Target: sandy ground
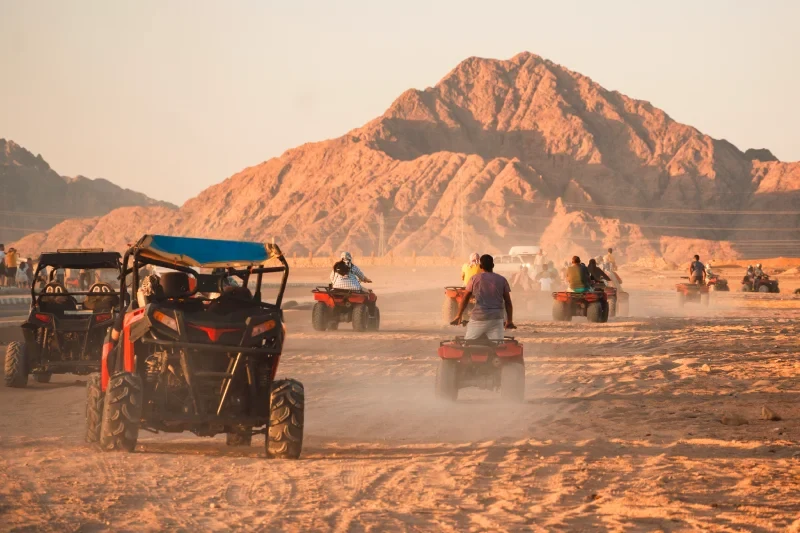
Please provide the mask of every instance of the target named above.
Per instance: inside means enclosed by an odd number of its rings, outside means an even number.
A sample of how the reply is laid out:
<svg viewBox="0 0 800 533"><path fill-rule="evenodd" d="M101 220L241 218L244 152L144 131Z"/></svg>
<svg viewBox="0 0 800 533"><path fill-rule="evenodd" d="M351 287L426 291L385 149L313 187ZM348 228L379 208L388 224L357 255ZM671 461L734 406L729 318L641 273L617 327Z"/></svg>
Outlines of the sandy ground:
<svg viewBox="0 0 800 533"><path fill-rule="evenodd" d="M678 311L670 279L631 280L633 317L593 326L580 319L568 324L549 322L550 300L546 297L519 314L516 336L525 343L527 391L525 404L509 407L490 392L465 390L457 404L441 404L433 396L437 342L460 331L440 326L441 290L414 290L382 298L383 328L379 333L355 334L346 326L338 332L317 333L311 330L308 310L286 312L290 333L279 374L299 378L306 386L307 409L305 449L300 461L265 461L262 437L246 450L227 448L223 438L142 434L135 454L102 454L82 443L85 378L58 376L48 385L32 383L24 390L0 388L0 529L24 531L243 530L337 531L596 530L631 531L783 531L800 529L800 362L796 356L800 300L790 295L717 294L711 309L690 306ZM760 419L764 404L783 417L779 422ZM721 417L742 417L743 425L725 425ZM390 292L390 281L377 287Z"/></svg>

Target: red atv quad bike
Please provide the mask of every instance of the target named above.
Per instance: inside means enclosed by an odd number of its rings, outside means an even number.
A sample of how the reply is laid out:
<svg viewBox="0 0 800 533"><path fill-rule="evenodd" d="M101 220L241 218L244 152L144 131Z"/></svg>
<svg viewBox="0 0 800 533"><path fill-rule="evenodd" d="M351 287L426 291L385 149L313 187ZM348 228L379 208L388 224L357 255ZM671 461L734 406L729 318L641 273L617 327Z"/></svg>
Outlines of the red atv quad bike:
<svg viewBox="0 0 800 533"><path fill-rule="evenodd" d="M140 430L176 433L188 431L202 437L225 433L229 446L250 446L253 434L264 434L266 457L296 459L301 453L304 424L304 385L293 379L275 379L286 334L281 306L290 268L277 245L251 242L198 239L147 234L126 252L123 259L122 293L126 292L126 278L131 277L132 303L113 329L121 334L115 345L107 336L100 373L91 375L87 384L86 439L106 451L134 451ZM265 273L282 273L279 291L274 303L262 301L262 280ZM163 268L164 272L140 279L139 272L146 264ZM230 287L230 277L237 278L242 286ZM201 269L214 269L211 274L201 273ZM267 261L278 265L266 266Z"/></svg>
<svg viewBox="0 0 800 533"><path fill-rule="evenodd" d="M778 280L771 279L768 275L764 274L752 280L747 276L745 276L742 282L742 292L778 293L780 292Z"/></svg>
<svg viewBox="0 0 800 533"><path fill-rule="evenodd" d="M720 292L725 292L730 291L727 279L721 279L718 275L714 274L708 277L707 284L711 291Z"/></svg>
<svg viewBox="0 0 800 533"><path fill-rule="evenodd" d="M698 303L708 308L710 301L710 290L708 285L688 283L680 283L676 285L678 301L678 307L683 308L686 303Z"/></svg>
<svg viewBox="0 0 800 533"><path fill-rule="evenodd" d="M506 401L520 403L524 400L525 386L525 371L522 345L512 337L505 337L502 341L485 339L467 340L458 335L454 340L441 341L438 351L440 359L435 382L435 391L438 398L451 401L457 400L460 388L475 387L486 390L500 391L501 399Z"/></svg>
<svg viewBox="0 0 800 533"><path fill-rule="evenodd" d="M596 290L582 293L562 291L552 293L553 299L553 303L552 316L555 321L571 321L573 316L585 316L589 322L598 323L604 323L608 321L610 309L607 293L602 287Z"/></svg>
<svg viewBox="0 0 800 533"><path fill-rule="evenodd" d="M455 318L462 302L466 296L467 292L466 287L445 287L444 297L442 309L442 317L444 325L449 325ZM464 318L468 319L475 304L475 300L473 296L465 309Z"/></svg>
<svg viewBox="0 0 800 533"><path fill-rule="evenodd" d="M329 287L318 287L312 290L316 302L312 310L312 326L316 331L337 330L340 322L352 322L353 330L358 332L369 331L378 331L380 326L380 311L376 304L377 297L371 290L359 291L333 288Z"/></svg>

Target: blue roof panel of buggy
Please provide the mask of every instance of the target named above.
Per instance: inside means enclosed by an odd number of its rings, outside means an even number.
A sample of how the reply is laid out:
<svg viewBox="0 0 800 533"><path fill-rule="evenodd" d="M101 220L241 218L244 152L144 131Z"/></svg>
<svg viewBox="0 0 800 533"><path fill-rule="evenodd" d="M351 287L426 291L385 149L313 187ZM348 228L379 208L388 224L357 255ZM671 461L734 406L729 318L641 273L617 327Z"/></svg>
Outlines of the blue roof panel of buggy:
<svg viewBox="0 0 800 533"><path fill-rule="evenodd" d="M271 258L280 255L280 251L277 246L260 243L243 241L233 241L158 235L144 235L137 245L141 254L146 257L191 267L219 267L261 265Z"/></svg>

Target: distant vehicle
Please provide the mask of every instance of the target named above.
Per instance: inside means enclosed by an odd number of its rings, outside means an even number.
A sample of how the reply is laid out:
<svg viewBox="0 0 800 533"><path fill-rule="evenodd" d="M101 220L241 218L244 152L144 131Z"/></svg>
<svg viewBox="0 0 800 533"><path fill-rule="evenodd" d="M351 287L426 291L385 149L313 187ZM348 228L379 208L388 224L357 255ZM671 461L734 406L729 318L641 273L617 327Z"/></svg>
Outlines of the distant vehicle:
<svg viewBox="0 0 800 533"><path fill-rule="evenodd" d="M510 250L508 255L514 256L529 255L534 255L538 254L541 249L539 246L513 246Z"/></svg>
<svg viewBox="0 0 800 533"><path fill-rule="evenodd" d="M489 340L484 338L476 340L466 340L461 335L454 339L440 342L438 353L440 359L435 382L435 393L438 398L450 401L457 400L460 389L471 387L500 392L501 399L509 402L520 403L524 401L525 385L525 370L523 352L523 345L511 337L506 336L503 340Z"/></svg>
<svg viewBox="0 0 800 533"><path fill-rule="evenodd" d="M751 280L748 276L745 276L742 281L742 292L778 293L780 292L778 280L772 279L766 274L761 275L756 277L755 280Z"/></svg>
<svg viewBox="0 0 800 533"><path fill-rule="evenodd" d="M698 303L703 306L708 307L710 302L709 287L708 285L704 285L691 283L678 283L676 287L679 308L683 308L686 303Z"/></svg>

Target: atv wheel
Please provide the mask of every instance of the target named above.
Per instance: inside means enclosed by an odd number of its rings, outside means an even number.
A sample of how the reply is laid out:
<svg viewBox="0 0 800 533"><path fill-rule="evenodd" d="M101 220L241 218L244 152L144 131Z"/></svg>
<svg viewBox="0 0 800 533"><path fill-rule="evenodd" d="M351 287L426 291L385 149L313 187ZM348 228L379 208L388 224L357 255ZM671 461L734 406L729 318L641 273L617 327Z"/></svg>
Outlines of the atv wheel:
<svg viewBox="0 0 800 533"><path fill-rule="evenodd" d="M588 304L586 310L586 315L589 322L596 323L604 322L604 311L603 307L602 302L597 301Z"/></svg>
<svg viewBox="0 0 800 533"><path fill-rule="evenodd" d="M507 363L502 365L500 379L500 387L501 399L508 402L521 403L524 401L525 386L525 369L524 364L516 363Z"/></svg>
<svg viewBox="0 0 800 533"><path fill-rule="evenodd" d="M751 292L751 290L749 284L742 284L741 289L742 292Z"/></svg>
<svg viewBox="0 0 800 533"><path fill-rule="evenodd" d="M442 319L445 325L450 325L455 318L457 314L459 305L456 299L448 297L449 296L445 295L442 307Z"/></svg>
<svg viewBox="0 0 800 533"><path fill-rule="evenodd" d="M25 355L25 342L14 342L9 343L6 351L5 362L5 383L6 387L22 388L27 385L28 378L27 363Z"/></svg>
<svg viewBox="0 0 800 533"><path fill-rule="evenodd" d="M33 374L35 381L39 383L49 383L51 379L52 374L50 372L46 372L44 373L39 373Z"/></svg>
<svg viewBox="0 0 800 533"><path fill-rule="evenodd" d="M700 297L700 304L703 306L708 307L710 303L710 294L701 294Z"/></svg>
<svg viewBox="0 0 800 533"><path fill-rule="evenodd" d="M231 429L235 430L226 434L226 445L231 446L250 446L252 439L252 431L250 427L246 426L238 426Z"/></svg>
<svg viewBox="0 0 800 533"><path fill-rule="evenodd" d="M758 291L760 293L768 293L770 292L770 288L766 285L760 285Z"/></svg>
<svg viewBox="0 0 800 533"><path fill-rule="evenodd" d="M104 398L104 394L101 389L101 377L100 373L94 373L89 375L87 382L87 387L86 410L85 414L86 428L85 440L89 443L97 443L100 438L100 434L102 419Z"/></svg>
<svg viewBox="0 0 800 533"><path fill-rule="evenodd" d="M677 297L678 305L679 308L683 308L685 304L686 298L685 294L681 292L679 292Z"/></svg>
<svg viewBox="0 0 800 533"><path fill-rule="evenodd" d="M329 314L327 305L321 302L317 302L312 309L312 326L315 331L324 331L328 328Z"/></svg>
<svg viewBox="0 0 800 533"><path fill-rule="evenodd" d="M602 311L601 322L604 323L608 322L610 311L610 304L607 300L606 302L602 303Z"/></svg>
<svg viewBox="0 0 800 533"><path fill-rule="evenodd" d="M562 302L554 299L552 311L552 316L555 321L571 321L572 315L570 306L568 302Z"/></svg>
<svg viewBox="0 0 800 533"><path fill-rule="evenodd" d="M368 330L368 310L366 305L362 304L358 304L353 307L352 314L352 318L353 330L357 332L362 332Z"/></svg>
<svg viewBox="0 0 800 533"><path fill-rule="evenodd" d="M457 400L459 390L458 387L458 364L455 360L441 359L437 371L435 383L435 393L437 398L450 401Z"/></svg>
<svg viewBox="0 0 800 533"><path fill-rule="evenodd" d="M378 331L380 327L380 309L376 306L373 311L373 315L368 318L368 325L367 329L370 331Z"/></svg>
<svg viewBox="0 0 800 533"><path fill-rule="evenodd" d="M112 376L108 383L102 418L100 434L100 446L105 451L133 451L137 443L143 398L141 379L136 375L125 372L119 372Z"/></svg>
<svg viewBox="0 0 800 533"><path fill-rule="evenodd" d="M616 298L607 301L608 313L608 317L612 318L617 316L617 310L618 304Z"/></svg>
<svg viewBox="0 0 800 533"><path fill-rule="evenodd" d="M304 420L304 387L299 381L292 379L284 379L273 382L270 403L270 424L268 434L266 438L266 453L268 458L298 459L302 450Z"/></svg>

